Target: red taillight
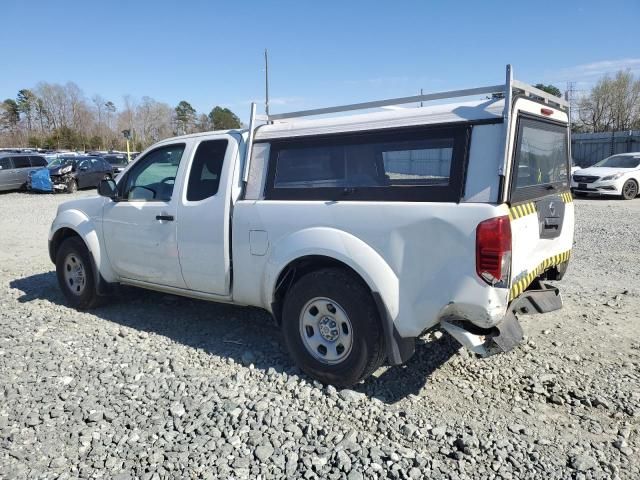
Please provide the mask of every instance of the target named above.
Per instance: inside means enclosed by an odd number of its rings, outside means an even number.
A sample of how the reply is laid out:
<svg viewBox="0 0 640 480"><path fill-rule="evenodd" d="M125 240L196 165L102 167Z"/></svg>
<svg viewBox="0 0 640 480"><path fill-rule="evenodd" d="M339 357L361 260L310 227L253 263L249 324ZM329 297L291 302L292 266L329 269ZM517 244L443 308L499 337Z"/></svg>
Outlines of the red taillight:
<svg viewBox="0 0 640 480"><path fill-rule="evenodd" d="M553 114L553 110L548 108L541 108L541 113L546 116L549 116Z"/></svg>
<svg viewBox="0 0 640 480"><path fill-rule="evenodd" d="M483 280L492 285L507 285L509 278L511 259L512 240L510 222L508 216L502 216L483 221L477 226L476 237L476 269L477 273Z"/></svg>

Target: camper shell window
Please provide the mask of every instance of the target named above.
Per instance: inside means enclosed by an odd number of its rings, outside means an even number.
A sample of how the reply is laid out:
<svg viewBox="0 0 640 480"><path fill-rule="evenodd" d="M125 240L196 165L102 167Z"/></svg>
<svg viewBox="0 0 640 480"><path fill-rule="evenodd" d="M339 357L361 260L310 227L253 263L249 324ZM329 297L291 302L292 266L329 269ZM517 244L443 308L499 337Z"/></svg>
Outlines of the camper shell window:
<svg viewBox="0 0 640 480"><path fill-rule="evenodd" d="M458 201L461 197L469 128L467 125L453 128L420 128L308 137L272 141L271 145L266 193L266 199L281 200L346 200L421 201Z"/></svg>

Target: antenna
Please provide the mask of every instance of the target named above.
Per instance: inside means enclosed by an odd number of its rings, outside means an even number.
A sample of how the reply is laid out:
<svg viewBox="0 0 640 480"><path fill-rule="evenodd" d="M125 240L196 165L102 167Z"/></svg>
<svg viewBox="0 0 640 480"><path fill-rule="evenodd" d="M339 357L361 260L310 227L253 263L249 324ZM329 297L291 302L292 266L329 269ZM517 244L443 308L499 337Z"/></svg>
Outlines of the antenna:
<svg viewBox="0 0 640 480"><path fill-rule="evenodd" d="M269 91L268 68L268 52L266 48L265 49L264 53L265 69L265 113L268 117L269 115Z"/></svg>

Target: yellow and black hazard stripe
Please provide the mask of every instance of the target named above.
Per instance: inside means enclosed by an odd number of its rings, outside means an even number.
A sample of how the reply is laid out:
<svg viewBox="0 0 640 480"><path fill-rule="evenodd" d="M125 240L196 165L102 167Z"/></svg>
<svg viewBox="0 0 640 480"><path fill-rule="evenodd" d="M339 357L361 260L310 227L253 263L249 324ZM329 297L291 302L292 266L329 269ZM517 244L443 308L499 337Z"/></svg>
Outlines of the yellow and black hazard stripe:
<svg viewBox="0 0 640 480"><path fill-rule="evenodd" d="M516 205L509 208L509 216L510 220L515 220L531 214L535 214L537 211L536 203L532 202L529 202ZM571 192L567 191L563 191L559 195L561 199L564 203L569 203L573 202L573 198Z"/></svg>
<svg viewBox="0 0 640 480"><path fill-rule="evenodd" d="M571 192L567 191L560 193L561 198L564 203L569 203L573 202L573 198Z"/></svg>
<svg viewBox="0 0 640 480"><path fill-rule="evenodd" d="M533 281L533 280L546 271L550 267L559 265L569 260L571 254L571 250L555 255L545 260L534 269L532 271L523 273L517 277L518 279L513 283L511 287L509 300L511 301L520 295Z"/></svg>
<svg viewBox="0 0 640 480"><path fill-rule="evenodd" d="M512 206L509 210L509 219L514 220L523 217L527 215L534 214L537 212L535 203L531 202L521 204Z"/></svg>

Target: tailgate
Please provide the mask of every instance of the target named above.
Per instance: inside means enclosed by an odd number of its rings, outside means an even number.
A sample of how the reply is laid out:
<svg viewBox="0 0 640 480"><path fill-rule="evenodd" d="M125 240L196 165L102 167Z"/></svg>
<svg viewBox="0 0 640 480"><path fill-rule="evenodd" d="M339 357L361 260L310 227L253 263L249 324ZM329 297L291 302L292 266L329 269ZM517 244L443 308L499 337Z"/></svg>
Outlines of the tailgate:
<svg viewBox="0 0 640 480"><path fill-rule="evenodd" d="M569 142L567 124L521 114L518 118L512 159L509 214L512 236L512 254L510 300L517 297L539 276L549 269L555 268L563 272L570 257L574 231L574 204L569 188Z"/></svg>

